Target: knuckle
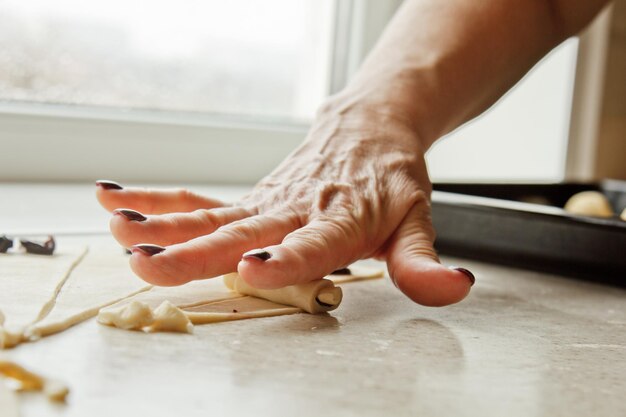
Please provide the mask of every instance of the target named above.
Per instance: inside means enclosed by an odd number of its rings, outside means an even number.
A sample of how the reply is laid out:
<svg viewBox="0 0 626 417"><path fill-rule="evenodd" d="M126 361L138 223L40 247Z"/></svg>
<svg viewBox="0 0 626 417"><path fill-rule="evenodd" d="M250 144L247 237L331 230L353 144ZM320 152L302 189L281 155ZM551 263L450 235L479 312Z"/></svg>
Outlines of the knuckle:
<svg viewBox="0 0 626 417"><path fill-rule="evenodd" d="M225 226L222 226L216 230L223 234L231 236L237 240L244 240L250 242L260 242L262 237L261 229L257 221L249 219L245 219L243 220L237 221Z"/></svg>

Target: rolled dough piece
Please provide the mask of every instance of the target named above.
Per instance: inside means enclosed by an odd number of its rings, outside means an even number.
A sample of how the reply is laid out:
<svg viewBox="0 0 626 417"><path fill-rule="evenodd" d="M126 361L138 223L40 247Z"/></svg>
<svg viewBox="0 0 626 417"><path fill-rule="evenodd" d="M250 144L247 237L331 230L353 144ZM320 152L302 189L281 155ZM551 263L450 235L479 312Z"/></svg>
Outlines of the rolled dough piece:
<svg viewBox="0 0 626 417"><path fill-rule="evenodd" d="M154 320L152 324L145 329L149 332L168 331L173 332L192 333L193 329L193 325L183 311L168 301L164 301L154 312Z"/></svg>
<svg viewBox="0 0 626 417"><path fill-rule="evenodd" d="M598 217L612 217L614 214L613 210L607 198L601 193L597 191L584 191L574 195L566 202L564 209L569 213L587 216Z"/></svg>
<svg viewBox="0 0 626 417"><path fill-rule="evenodd" d="M28 327L24 333L25 337L31 341L60 332L97 315L100 309L132 296L148 290L152 287L132 274L128 267L127 257L119 253L119 247L112 245L102 245L92 247L89 254L74 270L62 289L51 312L43 319Z"/></svg>
<svg viewBox="0 0 626 417"><path fill-rule="evenodd" d="M315 314L334 310L338 307L342 299L342 293L341 288L335 286L332 281L325 279L313 281L303 284L295 285L273 290L258 289L251 286L244 281L238 273L231 273L223 277L225 285L232 290L239 293L265 299L280 304L298 307L309 313Z"/></svg>
<svg viewBox="0 0 626 417"><path fill-rule="evenodd" d="M97 319L99 323L127 330L140 330L147 326L152 325L155 319L152 310L149 305L134 299L132 302L114 309L108 309L100 311Z"/></svg>
<svg viewBox="0 0 626 417"><path fill-rule="evenodd" d="M625 221L626 221L626 207L622 212L620 216L621 219Z"/></svg>

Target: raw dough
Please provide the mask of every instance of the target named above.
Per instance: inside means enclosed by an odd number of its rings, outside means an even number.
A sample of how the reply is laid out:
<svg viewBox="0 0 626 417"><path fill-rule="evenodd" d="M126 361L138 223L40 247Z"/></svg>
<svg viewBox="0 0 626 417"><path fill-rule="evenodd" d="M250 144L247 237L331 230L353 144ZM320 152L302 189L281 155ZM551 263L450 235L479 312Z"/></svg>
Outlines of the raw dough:
<svg viewBox="0 0 626 417"><path fill-rule="evenodd" d="M29 255L23 254L2 254L0 261L0 307L4 319L0 325L0 348L11 347L21 342L24 329L29 325L46 316L51 310L61 289L75 268L87 254L87 248L83 247L67 248L52 256Z"/></svg>
<svg viewBox="0 0 626 417"><path fill-rule="evenodd" d="M256 289L248 284L236 273L232 273L224 276L224 283L230 289L239 293L269 300L276 303L298 307L307 312L313 314L330 311L336 309L339 305L342 299L342 293L341 288L335 286L332 281L325 279L313 281L303 284L295 285L273 290Z"/></svg>
<svg viewBox="0 0 626 417"><path fill-rule="evenodd" d="M100 311L98 315L98 322L102 324L129 330L140 330L152 324L155 319L152 310L149 305L134 299L132 302L117 308Z"/></svg>
<svg viewBox="0 0 626 417"><path fill-rule="evenodd" d="M597 191L585 191L573 195L567 202L564 207L567 212L580 215L598 217L612 217L614 214L613 210L607 198L601 193Z"/></svg>
<svg viewBox="0 0 626 417"><path fill-rule="evenodd" d="M20 384L18 388L19 391L43 391L50 401L59 402L64 402L69 392L69 388L64 384L58 381L45 378L28 370L13 362L5 360L0 360L0 375L14 380Z"/></svg>
<svg viewBox="0 0 626 417"><path fill-rule="evenodd" d="M626 221L626 207L622 212L620 216L621 219L625 221Z"/></svg>
<svg viewBox="0 0 626 417"><path fill-rule="evenodd" d="M175 332L181 332L192 333L193 326L189 319L182 310L172 304L168 301L164 301L154 312L154 321L147 329L148 332L168 331Z"/></svg>
<svg viewBox="0 0 626 417"><path fill-rule="evenodd" d="M267 299L243 295L228 289L221 280L213 279L194 281L178 287L155 287L150 290L119 302L100 311L98 318L99 323L127 329L138 329L149 330L141 323L135 323L121 319L121 315L141 317L141 314L130 314L134 310L153 309L167 301L182 310L192 324L196 325L254 318L271 317L305 312L301 306L307 307L312 301L317 305L315 294L324 302L330 304L340 301L336 297L338 287L334 287L328 280L338 283L342 283L379 278L384 275L382 269L359 266L350 266L351 275L330 275L324 282L318 281L307 286L285 291L277 290L264 291L262 295L273 298L273 302ZM233 285L239 275L234 274L224 278ZM284 302L292 304L300 303L301 307L276 303L279 298ZM143 306L129 307L134 303L139 303ZM320 287L326 291L316 292ZM161 330L153 327L152 331ZM257 296L262 294L256 290ZM315 307L315 310L324 306Z"/></svg>
<svg viewBox="0 0 626 417"><path fill-rule="evenodd" d="M196 325L256 318L260 318L303 313L303 310L297 307L281 305L267 300L249 296L248 296L190 307L184 310L186 315Z"/></svg>
<svg viewBox="0 0 626 417"><path fill-rule="evenodd" d="M99 245L92 248L60 245L60 250L52 256L17 254L2 255L0 274L0 307L4 316L4 324L0 326L0 348L12 347L25 340L35 340L41 337L61 331L96 315L101 308L151 288L151 286L137 278L129 270L126 258L116 245Z"/></svg>
<svg viewBox="0 0 626 417"><path fill-rule="evenodd" d="M358 265L351 265L349 268L351 274L339 275L330 275L325 278L332 281L336 284L340 284L352 282L365 280L376 279L384 277L384 271L379 268L375 268L366 266Z"/></svg>
<svg viewBox="0 0 626 417"><path fill-rule="evenodd" d="M119 252L119 247L111 246L93 247L88 255L75 269L60 293L54 308L46 317L28 328L24 334L30 341L65 330L74 325L96 316L100 309L142 292L149 290L152 287L133 275L128 266L128 258Z"/></svg>

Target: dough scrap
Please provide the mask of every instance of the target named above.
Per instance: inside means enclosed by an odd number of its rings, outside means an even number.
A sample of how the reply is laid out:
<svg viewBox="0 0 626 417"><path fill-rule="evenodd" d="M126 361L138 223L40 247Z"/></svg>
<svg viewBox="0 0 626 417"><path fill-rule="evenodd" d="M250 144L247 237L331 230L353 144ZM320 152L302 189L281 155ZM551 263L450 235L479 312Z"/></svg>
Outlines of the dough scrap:
<svg viewBox="0 0 626 417"><path fill-rule="evenodd" d="M142 302L135 300L118 308L112 309L101 310L98 315L97 319L99 323L127 330L140 330L147 326L151 325L155 320L154 315L150 306Z"/></svg>
<svg viewBox="0 0 626 417"><path fill-rule="evenodd" d="M69 393L69 389L66 385L59 381L45 378L33 372L26 369L14 362L4 360L0 360L0 375L14 380L20 384L18 388L19 391L42 391L50 401L59 402L64 402Z"/></svg>
<svg viewBox="0 0 626 417"><path fill-rule="evenodd" d="M149 332L166 331L188 333L192 333L193 329L193 325L189 319L183 311L168 301L164 301L154 312L154 320L152 324L145 329Z"/></svg>
<svg viewBox="0 0 626 417"><path fill-rule="evenodd" d="M327 279L317 280L302 284L294 285L272 290L261 289L255 288L246 283L238 273L232 273L223 276L225 285L232 290L239 293L265 299L280 304L298 307L306 312L314 314L323 312L332 311L338 307L342 298L342 293L341 288L335 286L333 282ZM329 302L321 301L320 296Z"/></svg>
<svg viewBox="0 0 626 417"><path fill-rule="evenodd" d="M44 257L36 255L14 254L2 254L0 276L0 305L4 319L0 326L0 349L14 346L22 341L22 335L26 327L45 317L54 306L59 293L73 271L87 254L87 248L82 246L65 248L54 255Z"/></svg>
<svg viewBox="0 0 626 417"><path fill-rule="evenodd" d="M605 195L597 191L584 191L573 195L566 203L564 207L565 211L574 214L596 217L612 217L614 212L608 200Z"/></svg>
<svg viewBox="0 0 626 417"><path fill-rule="evenodd" d="M25 337L31 341L60 332L97 315L100 310L119 301L148 290L152 287L132 274L129 270L126 257L120 253L118 247L108 245L92 248L89 254L75 269L60 292L53 310L43 319L28 327L24 333Z"/></svg>
<svg viewBox="0 0 626 417"><path fill-rule="evenodd" d="M620 218L625 221L626 221L626 209L625 207L620 216Z"/></svg>

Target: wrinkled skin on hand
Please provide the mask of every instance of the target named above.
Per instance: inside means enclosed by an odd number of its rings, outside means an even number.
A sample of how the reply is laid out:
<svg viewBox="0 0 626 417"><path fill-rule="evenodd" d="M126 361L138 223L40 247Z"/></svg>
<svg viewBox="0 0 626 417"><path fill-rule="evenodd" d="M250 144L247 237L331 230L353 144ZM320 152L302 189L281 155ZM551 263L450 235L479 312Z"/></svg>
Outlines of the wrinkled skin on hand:
<svg viewBox="0 0 626 417"><path fill-rule="evenodd" d="M389 112L329 104L323 107L305 141L272 173L258 183L250 194L232 206L184 190L110 189L97 186L97 196L102 205L115 213L110 224L114 237L126 248L144 242L163 246L167 249L152 256L140 250L134 250L130 262L133 271L146 281L159 285L179 285L191 280L209 278L237 270L250 285L261 288L276 288L318 279L359 259L374 257L386 261L391 278L399 289L418 304L440 306L461 301L468 293L473 282L463 273L441 265L433 248L435 234L430 221L430 184L424 159L424 148L411 126ZM114 209L127 208L141 212L147 220L131 220ZM271 254L267 260L241 255L256 248Z"/></svg>

